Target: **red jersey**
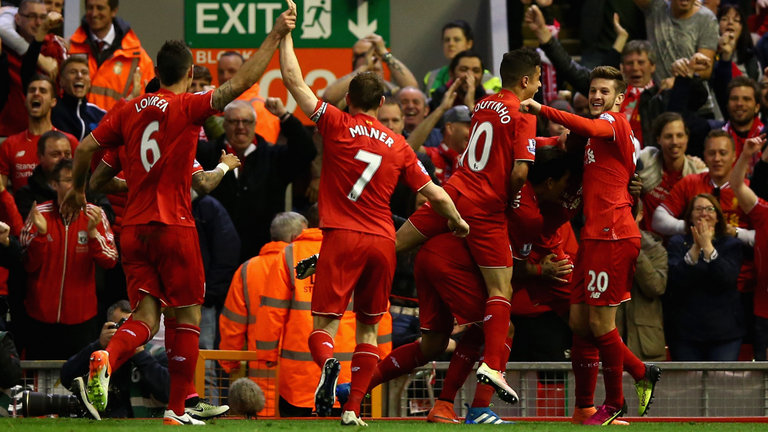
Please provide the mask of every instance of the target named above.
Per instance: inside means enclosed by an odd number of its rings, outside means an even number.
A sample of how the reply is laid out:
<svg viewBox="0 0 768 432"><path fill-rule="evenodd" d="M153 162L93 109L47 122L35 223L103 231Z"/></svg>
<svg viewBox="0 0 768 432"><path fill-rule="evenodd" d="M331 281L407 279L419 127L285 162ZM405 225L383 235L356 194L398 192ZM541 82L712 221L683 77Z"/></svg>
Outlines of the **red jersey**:
<svg viewBox="0 0 768 432"><path fill-rule="evenodd" d="M584 153L583 194L585 225L581 232L581 239L614 240L640 237L640 233L631 211L633 200L629 193L628 186L634 172L639 144L625 116L621 113L604 112L596 119L587 119L544 106L540 112L546 117L568 127L574 134L589 137Z"/></svg>
<svg viewBox="0 0 768 432"><path fill-rule="evenodd" d="M757 284L755 288L754 301L754 314L762 318L768 318L768 203L762 199L758 199L757 203L747 214L756 227L762 227L756 230L754 252L754 260L756 264Z"/></svg>
<svg viewBox="0 0 768 432"><path fill-rule="evenodd" d="M316 123L323 140L323 174L320 179L319 202L320 228L327 229L338 228L388 237L394 241L395 234L390 205L390 198L400 178L414 190L418 191L432 181L404 138L384 126L376 118L360 113L353 116L319 100L315 111L310 118Z"/></svg>
<svg viewBox="0 0 768 432"><path fill-rule="evenodd" d="M12 184L12 189L15 192L28 183L28 179L32 174L35 168L39 163L37 144L41 135L33 135L26 130L17 134L9 136L0 146L0 174L7 176ZM63 132L69 140L71 144L71 151L73 155L78 143L77 139L73 135ZM51 130L58 130L54 128Z"/></svg>
<svg viewBox="0 0 768 432"><path fill-rule="evenodd" d="M657 207L667 199L672 189L683 177L681 172L669 172L663 169L661 182L653 189L642 196L644 217L641 222L642 229L649 231L653 231L651 225L654 213Z"/></svg>
<svg viewBox="0 0 768 432"><path fill-rule="evenodd" d="M450 148L444 143L440 143L439 147L422 147L433 163L435 167L435 175L442 185L449 179L456 170L458 166L459 158L460 154Z"/></svg>
<svg viewBox="0 0 768 432"><path fill-rule="evenodd" d="M191 177L188 172L193 163L199 130L206 118L218 112L211 107L212 92L193 94L174 94L165 89L161 89L156 93L146 94L118 107L114 115L108 115L91 134L102 147L125 145L124 174L129 187L123 226L147 224L157 222L168 225L196 226L191 211Z"/></svg>
<svg viewBox="0 0 768 432"><path fill-rule="evenodd" d="M717 187L711 178L709 172L704 172L696 174L690 174L686 176L673 187L668 196L660 205L676 218L681 218L689 201L698 194L707 193L719 196L720 205L723 211L726 223L732 226L744 228L749 228L750 224L749 219L739 207L738 202L733 191L727 182L716 191ZM749 186L749 181L745 178L745 184Z"/></svg>
<svg viewBox="0 0 768 432"><path fill-rule="evenodd" d="M519 112L520 101L514 93L503 88L499 93L485 97L475 105L471 126L471 132L467 148L460 158L458 169L450 181L461 193L478 206L490 212L502 212L510 200L510 175L516 161L534 161L536 144L536 116Z"/></svg>

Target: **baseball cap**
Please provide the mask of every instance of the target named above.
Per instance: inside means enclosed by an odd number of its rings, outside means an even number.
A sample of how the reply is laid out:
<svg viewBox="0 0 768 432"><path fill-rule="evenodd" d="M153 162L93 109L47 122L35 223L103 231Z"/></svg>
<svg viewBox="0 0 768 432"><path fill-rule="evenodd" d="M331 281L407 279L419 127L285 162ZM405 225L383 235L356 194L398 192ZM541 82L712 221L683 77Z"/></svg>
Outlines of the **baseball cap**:
<svg viewBox="0 0 768 432"><path fill-rule="evenodd" d="M469 108L465 105L457 105L446 111L442 118L443 123L465 122L467 123L471 122L471 114Z"/></svg>

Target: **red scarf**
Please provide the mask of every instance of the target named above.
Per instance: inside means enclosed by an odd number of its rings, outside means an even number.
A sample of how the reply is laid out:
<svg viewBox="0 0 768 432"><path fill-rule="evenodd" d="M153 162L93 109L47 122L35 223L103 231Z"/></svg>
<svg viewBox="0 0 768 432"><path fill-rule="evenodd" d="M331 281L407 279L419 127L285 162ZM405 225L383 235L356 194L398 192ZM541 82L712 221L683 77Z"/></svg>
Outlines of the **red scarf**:
<svg viewBox="0 0 768 432"><path fill-rule="evenodd" d="M640 113L637 107L641 94L646 90L654 86L652 79L644 88L628 86L625 96L620 108L621 112L625 114L636 137L639 141L642 149L643 145L642 126L640 117Z"/></svg>

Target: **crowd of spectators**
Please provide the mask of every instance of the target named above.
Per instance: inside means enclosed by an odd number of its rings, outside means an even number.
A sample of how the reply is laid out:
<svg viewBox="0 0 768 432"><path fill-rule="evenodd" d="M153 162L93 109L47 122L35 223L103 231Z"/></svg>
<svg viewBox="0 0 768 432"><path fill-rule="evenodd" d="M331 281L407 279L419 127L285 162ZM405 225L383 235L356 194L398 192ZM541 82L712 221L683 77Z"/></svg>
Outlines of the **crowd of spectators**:
<svg viewBox="0 0 768 432"><path fill-rule="evenodd" d="M582 53L569 53L558 37L563 2L520 0L526 7L520 27L545 58L537 101L583 115L591 68L596 65L620 67L628 86L621 108L637 136L638 223L643 235L631 301L621 307L618 322L626 344L640 359L698 361L765 360L768 349L768 289L755 260L767 227L757 226L730 187L734 165L751 140L762 136L768 116L768 21L763 1L634 0L633 4L608 1L592 32L582 29ZM0 330L12 330L19 354L26 359L70 359L70 364L104 340L106 307L125 297L125 283L119 258L120 224L126 190L117 153L95 160L88 207L72 220L63 220L56 205L71 186L71 158L77 146L118 105L151 89L155 69L137 34L118 16L119 0L86 0L83 21L69 41L61 38L61 1L3 1L0 20L0 266ZM305 374L312 368L306 338L312 280L296 281L292 269L298 260L317 252L321 235L314 205L322 172L320 139L276 98L261 99L257 84L207 122L199 135L193 207L205 265L207 287L200 342L202 349L249 349L265 356L250 364L249 376L281 399L279 406L267 403L266 414L309 415L314 402L291 383L316 381L315 373L299 378L281 372L278 386L266 380L280 364ZM437 182L448 181L468 143L473 104L500 89L500 81L468 23L460 19L444 24L439 39L446 63L417 78L376 33L361 39L353 46L352 72L327 85L322 99L343 109L348 83L359 72L390 73L389 94L379 112L379 121L406 139ZM392 327L383 326L379 342L409 343L418 338L418 305L413 278L413 254L400 254L391 302ZM529 296L516 294L512 305L517 341L542 340L528 334L539 327L567 334L563 313L539 304ZM768 200L768 150L750 151L744 183L758 197ZM516 360L561 361L569 337L550 338L556 346L512 350ZM401 224L425 198L399 191L392 202L394 224ZM216 72L221 86L245 63L241 54L233 51L220 55ZM540 118L538 134L562 143L568 129ZM210 70L196 65L192 92L210 89L212 77ZM578 215L567 229L575 246L580 223ZM154 363L147 354L136 353L136 367ZM554 265L549 257L536 257L540 272ZM229 373L240 365L223 362Z"/></svg>

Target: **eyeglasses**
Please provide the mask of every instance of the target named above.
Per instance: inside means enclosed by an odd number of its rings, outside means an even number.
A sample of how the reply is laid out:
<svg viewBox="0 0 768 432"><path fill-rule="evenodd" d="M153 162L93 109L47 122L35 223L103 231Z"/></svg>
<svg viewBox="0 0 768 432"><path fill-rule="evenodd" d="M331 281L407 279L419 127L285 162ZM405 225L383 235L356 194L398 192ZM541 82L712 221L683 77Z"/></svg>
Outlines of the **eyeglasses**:
<svg viewBox="0 0 768 432"><path fill-rule="evenodd" d="M226 119L225 121L227 124L234 125L240 124L247 125L251 124L255 122L254 120L246 119Z"/></svg>
<svg viewBox="0 0 768 432"><path fill-rule="evenodd" d="M19 15L26 19L33 20L38 20L43 21L47 18L47 14L36 14L32 13L24 14L18 13L18 15Z"/></svg>
<svg viewBox="0 0 768 432"><path fill-rule="evenodd" d="M713 206L696 206L692 209L697 212L702 212L715 213L717 209Z"/></svg>

